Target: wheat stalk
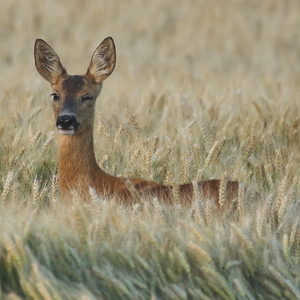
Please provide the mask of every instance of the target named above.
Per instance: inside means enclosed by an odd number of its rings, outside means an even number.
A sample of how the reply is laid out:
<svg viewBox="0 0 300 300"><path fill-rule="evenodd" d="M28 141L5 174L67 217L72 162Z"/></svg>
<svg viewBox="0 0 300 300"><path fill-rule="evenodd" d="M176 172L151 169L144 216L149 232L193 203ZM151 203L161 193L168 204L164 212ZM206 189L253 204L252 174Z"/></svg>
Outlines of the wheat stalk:
<svg viewBox="0 0 300 300"><path fill-rule="evenodd" d="M221 208L225 203L226 201L226 190L227 186L226 173L223 173L220 180L219 191L219 204Z"/></svg>
<svg viewBox="0 0 300 300"><path fill-rule="evenodd" d="M133 153L131 157L131 161L130 162L132 166L134 166L136 162L137 158L139 155L141 151L140 149L136 149Z"/></svg>
<svg viewBox="0 0 300 300"><path fill-rule="evenodd" d="M209 137L207 131L205 127L201 121L198 121L198 123L202 131L204 139L204 144L208 144L207 143L209 139Z"/></svg>
<svg viewBox="0 0 300 300"><path fill-rule="evenodd" d="M187 246L190 251L194 257L198 264L202 265L203 264L210 263L212 262L212 258L211 257L208 253L208 252L203 249L197 245L191 242L187 245Z"/></svg>
<svg viewBox="0 0 300 300"><path fill-rule="evenodd" d="M12 148L15 148L19 142L21 137L23 133L23 129L21 128L20 128L14 138L12 144Z"/></svg>
<svg viewBox="0 0 300 300"><path fill-rule="evenodd" d="M189 182L189 174L190 166L192 162L192 160L190 159L186 159L184 163L182 175L181 177L182 183L186 183Z"/></svg>
<svg viewBox="0 0 300 300"><path fill-rule="evenodd" d="M286 260L289 261L290 259L290 248L288 235L285 233L284 232L282 239L282 246L283 254Z"/></svg>
<svg viewBox="0 0 300 300"><path fill-rule="evenodd" d="M270 274L273 279L283 288L285 288L289 290L296 299L300 299L300 293L298 289L294 286L293 286L291 282L283 277L274 267L270 265L268 268L269 268Z"/></svg>
<svg viewBox="0 0 300 300"><path fill-rule="evenodd" d="M289 241L290 245L293 245L295 241L295 239L297 232L299 222L299 218L296 218L296 219L293 224L290 234Z"/></svg>
<svg viewBox="0 0 300 300"><path fill-rule="evenodd" d="M207 225L210 226L212 223L213 216L212 213L212 206L211 201L207 200L205 202L205 217Z"/></svg>
<svg viewBox="0 0 300 300"><path fill-rule="evenodd" d="M33 147L36 143L41 135L41 131L37 132L34 136L31 132L29 135L30 135L30 140L29 149L32 149Z"/></svg>
<svg viewBox="0 0 300 300"><path fill-rule="evenodd" d="M239 295L244 298L245 296L246 298L246 295L243 284L241 282L238 278L234 278L233 281L233 283L235 287L238 292Z"/></svg>
<svg viewBox="0 0 300 300"><path fill-rule="evenodd" d="M229 299L233 300L236 299L232 292L231 288L228 285L223 276L218 273L216 269L211 266L206 264L207 265L201 266L201 269L206 277L210 280L212 280L217 283L213 285L210 285L213 290L218 294L224 299Z"/></svg>
<svg viewBox="0 0 300 300"><path fill-rule="evenodd" d="M231 228L232 228L235 235L240 244L244 247L250 252L252 252L254 248L254 246L251 240L245 235L241 229L242 228L238 228L236 224L232 224Z"/></svg>
<svg viewBox="0 0 300 300"><path fill-rule="evenodd" d="M136 117L133 113L130 118L130 123L132 126L136 134L140 135L140 129L138 124L136 120Z"/></svg>
<svg viewBox="0 0 300 300"><path fill-rule="evenodd" d="M216 154L216 153L220 151L220 142L218 141L216 141L213 145L208 154L205 160L203 168L204 170L207 169L208 166L211 162L213 158Z"/></svg>
<svg viewBox="0 0 300 300"><path fill-rule="evenodd" d="M262 280L263 285L267 288L268 292L275 295L280 299L282 298L281 290L282 290L281 288L276 286L272 281L265 279Z"/></svg>
<svg viewBox="0 0 300 300"><path fill-rule="evenodd" d="M151 152L153 155L157 152L157 148L158 146L159 140L158 136L155 135L153 138L152 146L151 151Z"/></svg>
<svg viewBox="0 0 300 300"><path fill-rule="evenodd" d="M257 139L256 135L253 135L249 142L248 146L245 149L244 155L244 159L247 160L251 155L256 144L257 140Z"/></svg>
<svg viewBox="0 0 300 300"><path fill-rule="evenodd" d="M45 152L48 146L54 137L54 131L50 131L52 132L49 132L48 136L42 146L41 149L42 155Z"/></svg>
<svg viewBox="0 0 300 300"><path fill-rule="evenodd" d="M239 183L238 196L238 209L241 215L244 211L244 201L245 187L243 183Z"/></svg>
<svg viewBox="0 0 300 300"><path fill-rule="evenodd" d="M25 151L25 147L22 147L15 156L10 157L9 162L9 169L13 169L17 165L18 161L24 153Z"/></svg>
<svg viewBox="0 0 300 300"><path fill-rule="evenodd" d="M174 203L179 204L181 203L180 190L180 189L179 185L175 185L171 187L173 188L172 189L173 199Z"/></svg>
<svg viewBox="0 0 300 300"><path fill-rule="evenodd" d="M170 167L166 172L165 180L165 184L168 185L174 185L174 175L175 177L173 167Z"/></svg>
<svg viewBox="0 0 300 300"><path fill-rule="evenodd" d="M39 202L39 192L40 184L38 180L36 179L35 178L32 186L32 195L33 199L32 204L35 209L38 206Z"/></svg>
<svg viewBox="0 0 300 300"><path fill-rule="evenodd" d="M52 176L51 187L51 197L52 199L56 199L58 197L59 191L59 179L58 175L54 175Z"/></svg>
<svg viewBox="0 0 300 300"><path fill-rule="evenodd" d="M260 237L261 239L263 227L265 219L264 221L264 215L263 211L257 211L256 214L256 233L259 239Z"/></svg>
<svg viewBox="0 0 300 300"><path fill-rule="evenodd" d="M147 176L149 176L152 180L153 178L152 174L151 161L151 155L150 151L146 151L144 157L145 164L147 172Z"/></svg>
<svg viewBox="0 0 300 300"><path fill-rule="evenodd" d="M9 171L8 173L5 181L4 184L1 196L2 202L3 203L5 203L6 202L11 189L12 182L14 175L13 171Z"/></svg>
<svg viewBox="0 0 300 300"><path fill-rule="evenodd" d="M279 150L277 148L275 151L275 174L278 178L281 174L282 170L282 165L281 154Z"/></svg>
<svg viewBox="0 0 300 300"><path fill-rule="evenodd" d="M114 142L115 145L118 145L119 140L120 142L121 137L125 130L124 128L124 124L123 126L122 124L115 135Z"/></svg>
<svg viewBox="0 0 300 300"><path fill-rule="evenodd" d="M280 206L278 210L278 221L281 222L286 211L286 206L288 201L288 197L286 196L285 195L283 199L280 203Z"/></svg>
<svg viewBox="0 0 300 300"><path fill-rule="evenodd" d="M239 250L240 254L243 259L243 261L244 261L248 271L249 271L252 276L253 276L254 272L255 272L253 262L250 256L249 257L249 252L244 248L240 248Z"/></svg>
<svg viewBox="0 0 300 300"><path fill-rule="evenodd" d="M278 194L276 203L276 207L275 207L277 211L279 210L282 205L282 201L284 200L284 196L286 189L288 177L286 174L282 180L278 189Z"/></svg>
<svg viewBox="0 0 300 300"><path fill-rule="evenodd" d="M189 264L184 255L178 248L175 248L175 256L178 260L183 270L188 274L192 273L191 272L191 269Z"/></svg>
<svg viewBox="0 0 300 300"><path fill-rule="evenodd" d="M52 300L53 298L50 294L48 290L45 285L41 282L37 282L36 287L37 285L37 289L42 297L42 299L48 300Z"/></svg>

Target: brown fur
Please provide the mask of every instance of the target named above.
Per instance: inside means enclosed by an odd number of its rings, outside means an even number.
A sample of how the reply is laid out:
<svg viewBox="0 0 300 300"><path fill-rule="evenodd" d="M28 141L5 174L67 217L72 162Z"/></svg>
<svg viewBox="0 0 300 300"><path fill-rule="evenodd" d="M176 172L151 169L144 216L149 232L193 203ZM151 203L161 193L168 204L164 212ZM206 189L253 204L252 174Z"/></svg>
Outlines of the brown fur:
<svg viewBox="0 0 300 300"><path fill-rule="evenodd" d="M59 184L63 196L67 198L72 190L76 190L84 199L88 199L89 190L90 186L100 195L115 196L126 204L136 201L126 178L120 178L109 175L97 165L94 153L93 132L95 101L101 90L103 81L114 71L116 57L114 44L112 38L106 38L98 47L92 57L91 62L86 74L81 76L77 75L73 76L68 75L65 69L61 64L59 58L52 48L42 40L37 40L35 46L35 62L37 69L41 76L51 83L54 92L58 98L53 102L54 114L56 119L62 114L73 114L80 125L73 135L58 135L59 155ZM157 197L161 202L173 203L173 187L164 185L138 178L131 178L130 181L139 196ZM203 198L213 200L217 205L219 202L219 194L220 180L210 180L198 183L199 191ZM183 184L178 187L179 196L186 205L191 201L194 193L193 184ZM238 197L238 182L227 182L226 199L231 200Z"/></svg>

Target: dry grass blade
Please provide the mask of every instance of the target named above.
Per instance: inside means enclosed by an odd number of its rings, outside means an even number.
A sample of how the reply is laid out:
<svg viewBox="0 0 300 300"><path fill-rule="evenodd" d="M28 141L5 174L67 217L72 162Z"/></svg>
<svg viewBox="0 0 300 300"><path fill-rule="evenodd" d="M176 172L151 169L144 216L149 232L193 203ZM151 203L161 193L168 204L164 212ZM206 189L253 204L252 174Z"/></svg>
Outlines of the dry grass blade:
<svg viewBox="0 0 300 300"><path fill-rule="evenodd" d="M209 164L215 159L217 158L221 151L226 141L226 139L221 140L223 141L216 141L213 145L208 154L206 159L205 160L203 168L204 170L208 168Z"/></svg>

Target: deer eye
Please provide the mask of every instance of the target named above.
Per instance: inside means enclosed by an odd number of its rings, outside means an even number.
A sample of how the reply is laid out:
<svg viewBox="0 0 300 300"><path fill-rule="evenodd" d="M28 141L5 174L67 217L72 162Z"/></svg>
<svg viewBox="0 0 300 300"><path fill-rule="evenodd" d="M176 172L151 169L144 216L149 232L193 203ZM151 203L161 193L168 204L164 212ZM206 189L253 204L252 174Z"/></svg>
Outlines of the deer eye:
<svg viewBox="0 0 300 300"><path fill-rule="evenodd" d="M54 93L52 93L51 96L53 97L53 101L58 101L59 99L59 98L58 94Z"/></svg>
<svg viewBox="0 0 300 300"><path fill-rule="evenodd" d="M83 103L85 101L90 101L94 98L90 96L85 96L83 97L82 98Z"/></svg>

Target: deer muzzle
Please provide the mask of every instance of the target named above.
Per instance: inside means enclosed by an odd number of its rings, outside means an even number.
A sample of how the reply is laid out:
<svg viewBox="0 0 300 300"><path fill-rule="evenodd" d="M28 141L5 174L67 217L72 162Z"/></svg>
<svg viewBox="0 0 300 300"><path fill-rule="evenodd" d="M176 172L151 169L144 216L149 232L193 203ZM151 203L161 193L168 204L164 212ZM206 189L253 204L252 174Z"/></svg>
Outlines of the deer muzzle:
<svg viewBox="0 0 300 300"><path fill-rule="evenodd" d="M75 133L75 132L78 128L80 124L77 121L75 115L61 115L57 117L56 125L58 129L60 134L67 135L71 135Z"/></svg>

